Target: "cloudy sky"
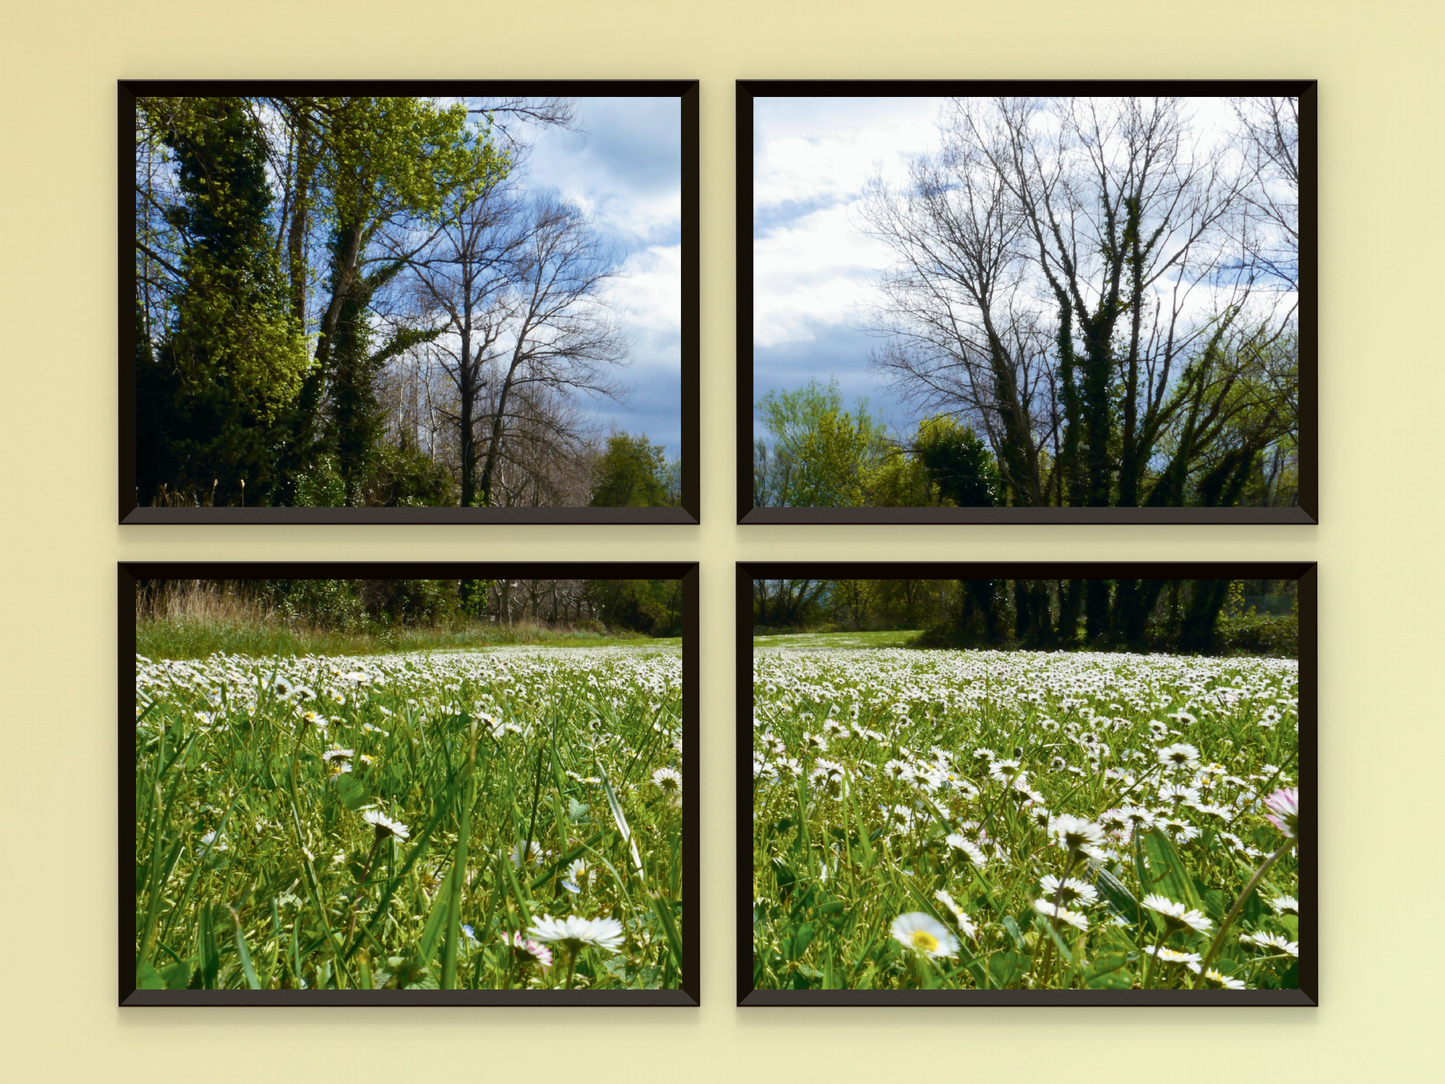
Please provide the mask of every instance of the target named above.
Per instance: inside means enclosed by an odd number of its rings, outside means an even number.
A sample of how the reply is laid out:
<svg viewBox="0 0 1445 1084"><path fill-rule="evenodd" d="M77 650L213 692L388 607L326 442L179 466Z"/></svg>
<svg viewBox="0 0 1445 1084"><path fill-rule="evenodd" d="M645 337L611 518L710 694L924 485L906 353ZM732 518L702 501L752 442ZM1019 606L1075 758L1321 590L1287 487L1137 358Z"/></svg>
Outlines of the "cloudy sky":
<svg viewBox="0 0 1445 1084"><path fill-rule="evenodd" d="M895 187L906 180L909 159L941 146L938 118L945 99L916 97L776 97L754 99L754 401L771 389L794 390L813 378L836 377L848 407L861 396L897 430L912 431L920 415L901 404L868 368L869 356L883 341L863 331L878 274L894 261L889 249L863 232L863 187L878 172ZM1192 99L1201 140L1219 139L1232 116L1224 99Z"/></svg>
<svg viewBox="0 0 1445 1084"><path fill-rule="evenodd" d="M608 302L622 319L631 348L631 363L622 373L631 394L623 404L582 399L583 405L605 434L612 429L646 434L653 443L665 445L671 458L681 454L681 107L679 98L627 98L580 98L575 131L546 129L535 136L527 167L529 189L550 190L579 205L591 218L594 226L620 257L624 273L609 289Z"/></svg>
<svg viewBox="0 0 1445 1084"><path fill-rule="evenodd" d="M861 207L864 185L879 169L893 183L904 179L909 158L938 144L936 122L942 98L755 98L754 99L754 401L771 389L795 390L811 377L837 376L846 404L865 396L876 413L880 407L891 424L910 428L914 419L868 372L868 357L881 341L861 330L875 277L892 260L886 246L862 233Z"/></svg>

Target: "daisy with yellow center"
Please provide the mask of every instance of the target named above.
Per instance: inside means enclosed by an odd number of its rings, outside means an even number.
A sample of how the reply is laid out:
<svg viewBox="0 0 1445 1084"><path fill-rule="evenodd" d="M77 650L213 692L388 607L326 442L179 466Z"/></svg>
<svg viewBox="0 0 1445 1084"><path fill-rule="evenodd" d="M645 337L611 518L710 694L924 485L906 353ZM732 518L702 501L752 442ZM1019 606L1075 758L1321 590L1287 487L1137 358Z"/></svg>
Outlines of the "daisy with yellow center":
<svg viewBox="0 0 1445 1084"><path fill-rule="evenodd" d="M899 915L891 924L891 935L903 946L921 955L934 959L958 956L959 942L945 927L931 916L922 912L910 912Z"/></svg>

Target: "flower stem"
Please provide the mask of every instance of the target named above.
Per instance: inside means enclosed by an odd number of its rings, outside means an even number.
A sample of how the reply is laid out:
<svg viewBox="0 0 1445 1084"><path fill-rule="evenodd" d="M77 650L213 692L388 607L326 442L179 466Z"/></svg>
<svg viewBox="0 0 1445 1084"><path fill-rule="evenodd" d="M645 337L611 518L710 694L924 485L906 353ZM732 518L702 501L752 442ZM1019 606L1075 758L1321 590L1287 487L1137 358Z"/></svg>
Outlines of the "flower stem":
<svg viewBox="0 0 1445 1084"><path fill-rule="evenodd" d="M1205 975L1221 947L1226 933L1241 911L1245 903L1271 866L1294 847L1295 841L1291 838L1285 845L1269 855L1237 898L1230 910L1221 922L1219 929L1200 967L1199 973L1193 987L1198 988L1205 980Z"/></svg>
<svg viewBox="0 0 1445 1084"><path fill-rule="evenodd" d="M568 964L567 975L565 985L565 990L572 990L574 974L578 954L581 949L571 949L568 954Z"/></svg>

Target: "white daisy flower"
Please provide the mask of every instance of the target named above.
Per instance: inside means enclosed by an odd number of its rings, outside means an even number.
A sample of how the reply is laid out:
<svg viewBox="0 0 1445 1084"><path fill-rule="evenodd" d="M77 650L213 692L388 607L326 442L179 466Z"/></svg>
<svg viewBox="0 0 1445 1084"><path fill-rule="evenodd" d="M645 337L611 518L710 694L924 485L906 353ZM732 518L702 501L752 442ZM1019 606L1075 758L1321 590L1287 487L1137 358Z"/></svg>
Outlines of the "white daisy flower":
<svg viewBox="0 0 1445 1084"><path fill-rule="evenodd" d="M1297 787L1286 787L1278 790L1265 799L1265 805L1270 812L1265 816L1280 831L1289 838L1298 838L1299 792Z"/></svg>
<svg viewBox="0 0 1445 1084"><path fill-rule="evenodd" d="M1062 814L1051 819L1048 826L1049 833L1056 841L1060 847L1075 856L1082 855L1095 858L1100 857L1100 849L1105 841L1104 833L1097 825L1085 819L1067 814Z"/></svg>
<svg viewBox="0 0 1445 1084"><path fill-rule="evenodd" d="M1272 909L1278 914L1299 914L1299 905L1296 897L1287 895L1272 898L1268 902Z"/></svg>
<svg viewBox="0 0 1445 1084"><path fill-rule="evenodd" d="M527 842L524 849L522 844L514 845L509 851L509 857L514 868L522 868L522 854L525 853L529 863L534 866L541 864L545 857L546 853L536 839Z"/></svg>
<svg viewBox="0 0 1445 1084"><path fill-rule="evenodd" d="M1196 909L1187 909L1183 903L1178 903L1158 894L1147 894L1142 901L1143 906L1161 915L1170 933L1188 928L1198 933L1204 933L1213 927L1212 921Z"/></svg>
<svg viewBox="0 0 1445 1084"><path fill-rule="evenodd" d="M1260 932L1252 934L1242 935L1240 939L1241 943L1247 944L1296 957L1299 955L1298 942L1292 942L1279 935Z"/></svg>
<svg viewBox="0 0 1445 1084"><path fill-rule="evenodd" d="M976 927L969 917L958 905L947 890L939 889L934 892L934 897L947 908L954 917L961 931L967 936L976 940Z"/></svg>
<svg viewBox="0 0 1445 1084"><path fill-rule="evenodd" d="M1035 910L1040 914L1068 924L1082 931L1087 931L1089 924L1087 917L1083 914L1063 907L1056 906L1051 900L1037 899L1033 902Z"/></svg>
<svg viewBox="0 0 1445 1084"><path fill-rule="evenodd" d="M1248 988L1244 981L1224 974L1213 968L1204 971L1204 978L1211 988L1235 990L1243 990ZM1200 971L1200 963L1189 963L1187 967L1197 975Z"/></svg>
<svg viewBox="0 0 1445 1084"><path fill-rule="evenodd" d="M1062 882L1062 888L1058 878L1050 874L1041 878L1041 896L1053 902L1057 897L1059 904L1066 905L1081 903L1086 906L1092 906L1098 902L1098 893L1094 886L1071 877Z"/></svg>
<svg viewBox="0 0 1445 1084"><path fill-rule="evenodd" d="M652 783L660 789L673 806L680 806L682 798L682 778L679 772L671 768L664 767L656 770L652 775Z"/></svg>
<svg viewBox="0 0 1445 1084"><path fill-rule="evenodd" d="M945 842L952 848L962 853L977 869L981 870L985 868L987 861L985 854L977 844L958 833L952 833L947 836Z"/></svg>
<svg viewBox="0 0 1445 1084"><path fill-rule="evenodd" d="M393 819L376 810L369 810L362 813L363 820L374 826L378 839L393 836L401 840L409 839L409 828L403 823Z"/></svg>
<svg viewBox="0 0 1445 1084"><path fill-rule="evenodd" d="M1174 769L1178 769L1195 764L1199 758L1199 751L1194 745L1186 743L1176 743L1159 749L1157 753L1158 762L1163 766Z"/></svg>
<svg viewBox="0 0 1445 1084"><path fill-rule="evenodd" d="M569 864L566 877L563 882L563 888L574 894L580 894L585 888L590 886L595 877L595 871L591 870L581 857Z"/></svg>
<svg viewBox="0 0 1445 1084"><path fill-rule="evenodd" d="M616 953L624 941L624 931L620 922L610 917L589 919L574 915L559 919L545 915L534 921L528 932L538 941L552 943L560 942L571 951L575 952L584 947L593 946Z"/></svg>
<svg viewBox="0 0 1445 1084"><path fill-rule="evenodd" d="M1200 954L1180 951L1166 947L1159 947L1156 952L1155 946L1144 946L1143 951L1156 958L1159 962L1164 963L1193 965L1198 966L1201 961Z"/></svg>
<svg viewBox="0 0 1445 1084"><path fill-rule="evenodd" d="M902 945L930 958L957 957L959 942L946 928L931 916L922 912L908 912L895 917L891 925L891 935Z"/></svg>

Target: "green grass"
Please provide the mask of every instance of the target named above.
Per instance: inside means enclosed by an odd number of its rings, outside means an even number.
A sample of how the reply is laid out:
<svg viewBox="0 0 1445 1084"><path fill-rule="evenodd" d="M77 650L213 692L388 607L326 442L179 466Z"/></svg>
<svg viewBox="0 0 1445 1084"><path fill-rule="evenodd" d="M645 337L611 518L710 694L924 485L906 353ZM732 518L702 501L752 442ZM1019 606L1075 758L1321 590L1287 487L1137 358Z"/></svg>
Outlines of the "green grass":
<svg viewBox="0 0 1445 1084"><path fill-rule="evenodd" d="M1186 968L1191 955L1229 981L1253 988L1290 988L1298 985L1298 907L1269 901L1299 895L1298 864L1291 841L1264 817L1263 799L1297 780L1298 668L1294 660L1193 658L1159 655L851 650L813 651L763 650L754 655L754 984L760 988L1131 989L1221 985ZM1203 931L1170 925L1144 900L1154 894L1197 913ZM1065 816L1080 818L1101 832L1096 846L1072 851L1061 843ZM1063 895L1044 887L1049 876L1066 879ZM1047 907L1063 902L1072 914L1046 918ZM1184 762L1165 764L1171 746ZM1241 935L1279 940L1241 943ZM1244 891L1266 865L1256 890ZM916 941L904 926L925 930Z"/></svg>
<svg viewBox="0 0 1445 1084"><path fill-rule="evenodd" d="M664 770L680 768L681 671L678 651L501 647L498 651L335 657L215 656L199 661L137 659L136 981L141 988L672 988L681 982L681 810ZM556 943L550 968L506 939L568 914L620 923L618 945L582 945L574 955ZM403 826L395 832L367 821L368 814Z"/></svg>
<svg viewBox="0 0 1445 1084"><path fill-rule="evenodd" d="M753 638L754 647L763 648L806 649L850 649L907 647L919 634L919 630L886 630L874 631L815 633L795 633L760 635Z"/></svg>

